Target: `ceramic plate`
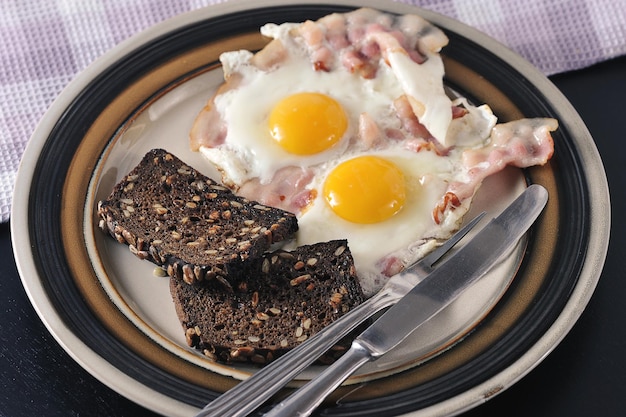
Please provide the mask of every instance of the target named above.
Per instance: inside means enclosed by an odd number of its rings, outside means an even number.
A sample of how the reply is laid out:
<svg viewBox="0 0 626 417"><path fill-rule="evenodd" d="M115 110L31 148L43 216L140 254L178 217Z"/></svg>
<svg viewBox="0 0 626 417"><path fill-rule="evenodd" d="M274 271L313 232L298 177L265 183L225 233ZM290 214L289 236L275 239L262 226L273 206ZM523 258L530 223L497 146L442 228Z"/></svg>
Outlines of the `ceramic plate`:
<svg viewBox="0 0 626 417"><path fill-rule="evenodd" d="M48 111L29 143L18 177L12 219L15 254L23 283L36 310L56 339L82 366L112 388L148 408L167 415L191 415L204 404L256 370L250 366L216 364L187 346L169 294L167 279L153 276L154 265L140 261L98 229L95 206L150 148L165 148L207 175L219 178L199 154L189 151L187 135L194 118L223 78L218 59L220 52L236 49L259 49L266 42L257 31L265 23L315 19L331 12L342 12L363 4L396 13L418 13L445 30L451 42L444 50L447 85L478 103L488 103L502 121L525 117L555 117L561 127L555 134L555 156L547 166L525 170L509 169L485 181L471 211L485 210L495 215L529 183L543 184L551 196L544 214L510 257L458 300L388 355L366 366L324 404L327 415L379 415L456 413L476 405L514 384L558 344L582 312L598 280L608 241L609 198L606 178L595 145L577 114L550 82L526 62L490 38L445 17L401 4L386 2L324 2L294 5L284 1L241 2L233 1L176 17L129 40L102 57L72 82ZM291 385L297 385L323 369L319 366L309 369Z"/></svg>

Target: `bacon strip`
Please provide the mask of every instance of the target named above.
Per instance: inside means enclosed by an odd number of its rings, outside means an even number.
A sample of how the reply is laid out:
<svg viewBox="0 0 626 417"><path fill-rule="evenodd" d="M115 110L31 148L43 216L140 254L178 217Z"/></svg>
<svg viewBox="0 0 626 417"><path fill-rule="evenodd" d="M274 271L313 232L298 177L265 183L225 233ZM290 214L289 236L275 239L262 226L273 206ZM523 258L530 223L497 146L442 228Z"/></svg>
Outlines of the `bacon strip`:
<svg viewBox="0 0 626 417"><path fill-rule="evenodd" d="M406 16L398 18L369 9L360 9L347 14L333 14L314 22L306 22L288 33L305 46L310 61L315 71L347 70L366 79L375 77L381 63L389 56L404 63L410 62L406 57L419 64L418 70L440 62L431 58L449 41L443 32L418 16ZM449 211L465 209L484 178L500 171L507 165L522 167L545 164L552 155L554 146L550 133L558 127L555 119L522 119L494 126L485 146L466 150L463 154L461 169L466 173L466 181L451 182L432 213L435 224L443 224ZM351 140L362 150L383 147L392 142L400 142L404 148L414 152L429 150L443 157L454 151L455 143L448 146L433 137L429 129L436 133L425 117L421 121L415 104L416 98L402 95L392 103L399 121L382 128L370 115L363 113L359 118L357 133ZM296 213L302 213L316 197L316 191L309 188L313 177L312 169L290 166L276 172L270 183L261 183L260 179L242 180L243 184L224 178L224 182L246 198ZM191 132L191 149L219 148L225 141L226 128L211 99L196 119ZM280 40L275 39L250 59L249 64L261 71L270 71L286 59L289 53ZM380 263L381 273L390 276L404 268L405 254L396 253L386 256ZM218 90L217 95L238 87L242 75L225 69L226 83ZM452 119L464 117L469 111L461 105L452 105L451 113ZM489 124L479 135L481 143L493 124ZM415 244L433 244L435 237ZM445 106L437 106L439 113L447 115Z"/></svg>
<svg viewBox="0 0 626 417"><path fill-rule="evenodd" d="M190 147L193 151L197 151L203 146L214 148L224 143L227 134L227 130L219 112L215 109L214 104L215 97L239 86L241 79L240 74L231 74L227 79L225 83L220 86L215 94L200 112L194 121L190 133Z"/></svg>
<svg viewBox="0 0 626 417"><path fill-rule="evenodd" d="M496 125L493 129L490 138L490 145L481 148L466 150L463 155L463 163L467 170L469 181L465 182L454 182L449 185L447 192L433 211L433 217L436 223L440 223L448 210L453 210L465 200L472 197L480 184L485 178L498 172L508 165L524 168L537 165L543 165L552 157L554 150L554 143L550 133L558 128L558 123L555 119L538 118L534 119L524 119Z"/></svg>
<svg viewBox="0 0 626 417"><path fill-rule="evenodd" d="M362 8L346 14L330 14L316 21L306 21L296 27L291 33L306 46L309 59L316 71L330 71L336 66L341 65L351 72L359 75L365 79L370 79L376 76L381 58L392 52L400 51L410 56L413 61L423 63L425 59L424 51L438 52L448 41L446 35L439 29L418 16L395 17L372 9ZM215 148L223 144L227 133L227 128L218 112L213 108L213 97L196 118L190 133L191 150L197 151L201 147ZM409 129L409 136L397 130L382 132L391 134L391 138L382 136L382 140L402 138L411 138L410 149L421 149L425 146L444 152L443 147L438 144L429 144L413 138L422 138L430 140L431 135L418 120L406 98L399 98L397 110L405 128ZM270 71L288 58L288 51L279 39L273 39L261 50L251 56L249 64L261 71ZM242 75L225 69L226 83L217 91L216 96L239 87ZM371 144L380 142L370 135L365 141ZM371 133L372 127L364 126Z"/></svg>
<svg viewBox="0 0 626 417"><path fill-rule="evenodd" d="M251 200L257 201L266 205L279 208L297 214L303 211L312 202L315 197L315 191L307 188L313 178L314 174L312 170L293 166L288 166L277 171L270 183L266 184L261 184L258 178L253 179L246 182L237 190L237 194Z"/></svg>
<svg viewBox="0 0 626 417"><path fill-rule="evenodd" d="M394 101L393 105L405 131L411 136L405 139L404 147L409 150L416 152L426 149L435 151L439 155L446 155L449 150L433 137L423 124L420 123L418 118L415 114L406 95L403 95ZM457 117L462 117L465 113L453 110L453 115Z"/></svg>
<svg viewBox="0 0 626 417"><path fill-rule="evenodd" d="M466 150L463 155L463 162L470 179L466 182L452 182L433 211L433 220L440 225L449 211L457 209L462 206L464 201L472 198L481 183L485 178L502 170L505 166L510 165L522 168L544 164L552 157L554 150L554 146L551 132L557 129L558 123L555 119L542 118L524 119L497 125L493 128L489 145L479 149ZM418 260L410 258L409 250L404 249L390 254L382 258L377 264L382 274L388 277L392 276L403 270L406 264ZM470 208L465 204L466 209Z"/></svg>
<svg viewBox="0 0 626 417"><path fill-rule="evenodd" d="M415 63L423 63L426 59L421 49L437 52L449 41L443 32L418 16L404 17L397 19L372 9L364 8L345 14L331 14L315 22L308 21L299 26L298 31L309 51L310 59L316 70L330 71L334 66L334 55L340 55L342 64L345 68L366 78L371 78L375 76L379 59L393 51L407 53Z"/></svg>
<svg viewBox="0 0 626 417"><path fill-rule="evenodd" d="M253 55L250 61L252 65L263 71L268 71L285 60L287 59L288 53L286 49L280 40L277 39L273 40L262 49Z"/></svg>

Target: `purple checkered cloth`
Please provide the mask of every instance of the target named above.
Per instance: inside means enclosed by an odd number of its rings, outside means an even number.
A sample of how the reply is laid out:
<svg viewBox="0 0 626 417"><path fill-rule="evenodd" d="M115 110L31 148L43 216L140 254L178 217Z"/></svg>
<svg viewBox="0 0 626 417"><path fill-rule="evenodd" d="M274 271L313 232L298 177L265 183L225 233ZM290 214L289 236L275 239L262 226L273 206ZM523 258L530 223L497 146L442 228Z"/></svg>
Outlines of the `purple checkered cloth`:
<svg viewBox="0 0 626 417"><path fill-rule="evenodd" d="M28 140L38 121L55 98L74 76L102 54L123 40L159 22L178 14L219 2L215 0L69 0L59 1L37 0L0 0L0 222L9 221L13 188L20 159ZM485 32L519 53L547 75L582 68L607 59L626 54L626 0L403 0L409 3L449 16Z"/></svg>

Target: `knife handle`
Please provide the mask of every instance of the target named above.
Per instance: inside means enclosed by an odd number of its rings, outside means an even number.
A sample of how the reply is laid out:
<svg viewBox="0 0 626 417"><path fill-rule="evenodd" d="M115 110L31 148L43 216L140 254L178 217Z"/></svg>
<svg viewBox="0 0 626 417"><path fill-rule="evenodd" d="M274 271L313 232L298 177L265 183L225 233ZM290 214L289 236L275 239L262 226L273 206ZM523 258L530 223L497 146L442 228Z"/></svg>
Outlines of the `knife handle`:
<svg viewBox="0 0 626 417"><path fill-rule="evenodd" d="M300 388L263 416L266 417L291 417L295 416L302 417L308 416L321 404L323 400L360 367L364 364L373 359L369 350L365 348L356 340L349 350L334 363L316 377Z"/></svg>

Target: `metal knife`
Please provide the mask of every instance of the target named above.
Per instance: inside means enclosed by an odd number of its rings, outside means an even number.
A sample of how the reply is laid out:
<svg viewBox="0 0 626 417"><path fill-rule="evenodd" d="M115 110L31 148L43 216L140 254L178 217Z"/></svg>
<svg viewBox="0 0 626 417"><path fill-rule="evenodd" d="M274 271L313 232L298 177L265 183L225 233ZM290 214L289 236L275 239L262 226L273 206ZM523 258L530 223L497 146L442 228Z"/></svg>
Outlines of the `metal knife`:
<svg viewBox="0 0 626 417"><path fill-rule="evenodd" d="M361 366L382 356L400 343L421 325L439 312L453 301L466 289L484 275L505 255L509 253L538 217L547 202L548 197L546 189L538 185L531 185L508 207L497 217L490 222L469 242L443 263L386 312L354 340L349 350L332 365L268 412L264 417L309 416L328 395Z"/></svg>
<svg viewBox="0 0 626 417"><path fill-rule="evenodd" d="M441 265L442 259L459 241L465 234L475 227L485 213L483 212L471 221L441 246L416 264L409 267L399 275L392 277L381 291L300 346L270 364L208 404L195 416L218 416L243 417L257 408L297 375L339 339L344 336L373 314L395 303L411 290L415 285L433 271L435 263Z"/></svg>
<svg viewBox="0 0 626 417"><path fill-rule="evenodd" d="M397 302L425 277L434 270L436 264L471 230L477 225L486 213L482 212L468 223L443 244L419 261L406 267L404 271L391 277L380 291L314 335L305 342L269 364L216 399L205 406L195 417L244 417L253 411L271 397L344 337L373 315Z"/></svg>

